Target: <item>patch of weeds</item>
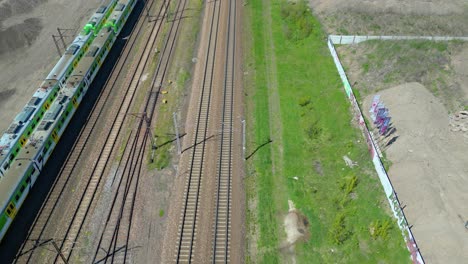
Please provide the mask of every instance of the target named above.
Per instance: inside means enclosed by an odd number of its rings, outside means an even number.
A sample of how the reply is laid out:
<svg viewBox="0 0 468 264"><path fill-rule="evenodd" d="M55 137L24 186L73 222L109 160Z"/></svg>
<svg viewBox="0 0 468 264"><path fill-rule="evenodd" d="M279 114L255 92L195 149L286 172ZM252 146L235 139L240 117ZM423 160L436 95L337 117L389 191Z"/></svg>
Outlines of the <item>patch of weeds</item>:
<svg viewBox="0 0 468 264"><path fill-rule="evenodd" d="M387 219L383 221L378 220L370 224L369 229L370 234L373 239L381 238L385 240L386 239L388 238L389 232L392 228L392 225L390 220Z"/></svg>
<svg viewBox="0 0 468 264"><path fill-rule="evenodd" d="M302 107L304 107L310 104L311 103L311 99L310 96L304 96L300 98L298 104Z"/></svg>
<svg viewBox="0 0 468 264"><path fill-rule="evenodd" d="M345 191L345 194L348 195L354 190L358 183L358 177L355 175L352 175L344 177L340 185L340 188Z"/></svg>
<svg viewBox="0 0 468 264"><path fill-rule="evenodd" d="M159 212L159 217L163 217L165 215L165 211L162 209L160 209Z"/></svg>
<svg viewBox="0 0 468 264"><path fill-rule="evenodd" d="M333 243L339 245L343 244L351 235L352 233L351 231L347 229L347 226L345 222L345 215L343 212L339 212L335 217L335 219L330 229L330 238L332 242Z"/></svg>
<svg viewBox="0 0 468 264"><path fill-rule="evenodd" d="M317 139L321 133L322 132L322 128L320 127L319 122L320 121L316 120L312 122L311 122L306 130L306 133L309 139L312 140Z"/></svg>
<svg viewBox="0 0 468 264"><path fill-rule="evenodd" d="M366 62L362 64L362 69L364 74L365 73L369 72L369 68L370 66L369 62Z"/></svg>
<svg viewBox="0 0 468 264"><path fill-rule="evenodd" d="M157 157L155 162L156 166L157 169L161 170L165 168L169 165L171 158L171 156L168 150L163 150L165 151L160 151Z"/></svg>
<svg viewBox="0 0 468 264"><path fill-rule="evenodd" d="M307 38L311 34L314 27L314 20L311 13L310 9L305 1L299 0L298 2L286 1L282 2L281 12L281 16L284 22L283 31L287 39L293 41L298 41Z"/></svg>

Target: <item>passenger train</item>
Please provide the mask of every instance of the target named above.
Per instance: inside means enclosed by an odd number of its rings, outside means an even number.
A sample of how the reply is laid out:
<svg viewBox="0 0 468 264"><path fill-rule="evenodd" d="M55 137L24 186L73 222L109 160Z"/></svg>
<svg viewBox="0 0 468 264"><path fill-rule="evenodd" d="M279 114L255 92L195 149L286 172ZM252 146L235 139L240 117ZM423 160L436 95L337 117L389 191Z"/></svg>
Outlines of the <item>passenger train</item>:
<svg viewBox="0 0 468 264"><path fill-rule="evenodd" d="M43 118L44 114L57 97L59 91L63 86L73 70L75 69L82 57L96 36L96 30L101 28L106 22L118 0L113 0L108 7L102 6L98 8L84 28L67 49L65 53L44 80L31 99L23 109L16 117L7 130L0 139L0 178L4 176L5 172L9 169L10 165L18 154L20 149L23 148L32 132Z"/></svg>
<svg viewBox="0 0 468 264"><path fill-rule="evenodd" d="M31 100L17 117L12 125L17 124L19 128L10 127L5 135L11 139L4 149L10 148L5 153L6 157L2 164L0 182L0 241L1 241L24 201L32 186L36 181L44 165L47 161L87 91L90 85L108 54L123 26L127 20L135 5L137 0L112 0L108 6L99 8L80 34L70 46L35 94Z"/></svg>

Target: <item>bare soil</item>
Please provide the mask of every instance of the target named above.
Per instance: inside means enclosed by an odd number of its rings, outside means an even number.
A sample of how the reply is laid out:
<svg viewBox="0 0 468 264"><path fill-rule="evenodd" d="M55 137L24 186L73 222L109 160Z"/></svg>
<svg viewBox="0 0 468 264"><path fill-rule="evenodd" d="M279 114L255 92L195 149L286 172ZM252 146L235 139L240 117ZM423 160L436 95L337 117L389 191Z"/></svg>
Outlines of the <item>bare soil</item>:
<svg viewBox="0 0 468 264"><path fill-rule="evenodd" d="M431 1L419 0L371 0L367 1L349 0L309 0L314 11L319 17L328 33L335 34L386 35L450 35L457 36L468 35L468 29L466 25L468 22L467 9L468 11L468 2L461 0L435 0Z"/></svg>
<svg viewBox="0 0 468 264"><path fill-rule="evenodd" d="M397 131L398 136L395 142L385 149L388 158L394 164L390 167L389 175L396 191L422 254L427 263L462 263L468 259L468 230L464 227L468 217L468 194L465 188L468 184L468 165L466 161L468 138L460 132L451 132L449 128L449 116L443 104L422 85L418 83L407 83L378 92L381 99L389 109L393 124ZM365 98L363 110L369 109L373 96L372 94Z"/></svg>
<svg viewBox="0 0 468 264"><path fill-rule="evenodd" d="M106 0L0 0L0 78L1 82L0 89L0 134L5 131L15 116L29 100L41 81L52 68L59 57L51 35L58 35L57 27L71 29L75 29L66 33L65 43L70 43L76 34L95 10Z"/></svg>

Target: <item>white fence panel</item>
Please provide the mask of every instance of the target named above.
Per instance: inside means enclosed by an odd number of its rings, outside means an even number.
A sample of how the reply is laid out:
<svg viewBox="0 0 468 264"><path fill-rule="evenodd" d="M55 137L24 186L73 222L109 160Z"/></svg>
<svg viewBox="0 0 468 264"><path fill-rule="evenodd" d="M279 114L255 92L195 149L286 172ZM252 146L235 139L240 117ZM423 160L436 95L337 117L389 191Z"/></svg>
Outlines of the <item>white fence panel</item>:
<svg viewBox="0 0 468 264"><path fill-rule="evenodd" d="M376 144L373 139L370 132L365 123L362 112L354 96L354 93L345 73L334 46L334 40L342 44L352 41L352 43L358 43L355 41L361 41L364 37L344 36L330 36L328 40L328 46L344 86L347 95L352 105L360 127L367 142L373 163L389 203L406 243L407 247L410 252L413 263L424 263L424 261L409 226L394 189L377 151ZM383 39L389 39L385 38L377 36L365 36L364 39L378 38Z"/></svg>
<svg viewBox="0 0 468 264"><path fill-rule="evenodd" d="M333 44L339 44L344 45L351 44L355 44L369 40L422 40L443 41L457 40L464 41L468 41L468 37L461 37L439 36L370 36L348 35L329 35L329 39L331 40Z"/></svg>

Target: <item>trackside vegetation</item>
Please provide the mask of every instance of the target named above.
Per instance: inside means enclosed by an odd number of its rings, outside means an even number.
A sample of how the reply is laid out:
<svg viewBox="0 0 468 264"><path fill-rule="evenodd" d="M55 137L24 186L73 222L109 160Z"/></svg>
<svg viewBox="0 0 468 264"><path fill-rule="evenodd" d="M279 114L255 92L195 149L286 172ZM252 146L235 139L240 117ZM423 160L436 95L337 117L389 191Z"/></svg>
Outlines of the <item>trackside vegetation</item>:
<svg viewBox="0 0 468 264"><path fill-rule="evenodd" d="M289 263L293 259L298 263L409 263L410 259L401 234L388 206L383 190L373 169L365 143L358 128L353 125L351 112L337 72L326 45L326 35L304 1L288 2L281 0L248 0L244 8L245 92L247 127L247 164L245 185L247 197L247 224L246 263ZM286 241L283 220L288 211L288 200L293 201L297 209L307 218L309 235L295 243L292 249ZM347 167L343 159L344 154L359 165L352 168Z"/></svg>

